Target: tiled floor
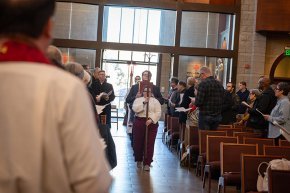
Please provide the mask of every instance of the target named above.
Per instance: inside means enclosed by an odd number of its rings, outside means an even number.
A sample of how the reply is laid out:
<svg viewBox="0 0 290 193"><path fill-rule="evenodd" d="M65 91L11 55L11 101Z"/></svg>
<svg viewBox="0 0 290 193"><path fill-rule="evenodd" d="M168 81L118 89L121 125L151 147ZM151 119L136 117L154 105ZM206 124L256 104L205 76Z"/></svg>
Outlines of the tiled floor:
<svg viewBox="0 0 290 193"><path fill-rule="evenodd" d="M111 173L114 178L114 181L111 188L110 193L197 193L202 192L202 182L200 177L196 177L194 173L194 169L188 170L189 169L180 167L178 158L175 152L171 152L162 142L162 122L161 122L157 136L153 161L150 172L143 171L142 169L137 169L136 164L134 161L133 153L128 135L126 133L126 128L122 126L122 122L119 122L119 129L117 130L115 124L112 124L112 133L116 146L118 163L117 167L112 170ZM211 191L213 193L217 192L217 181L213 180ZM236 192L236 190L227 189L227 192ZM206 188L203 192L207 192Z"/></svg>

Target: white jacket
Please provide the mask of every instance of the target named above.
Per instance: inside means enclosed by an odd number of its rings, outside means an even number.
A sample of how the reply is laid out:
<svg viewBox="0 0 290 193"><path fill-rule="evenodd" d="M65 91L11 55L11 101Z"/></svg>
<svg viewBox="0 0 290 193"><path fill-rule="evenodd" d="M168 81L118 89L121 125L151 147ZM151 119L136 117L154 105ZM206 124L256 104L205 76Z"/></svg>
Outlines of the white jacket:
<svg viewBox="0 0 290 193"><path fill-rule="evenodd" d="M105 156L98 139L98 134L86 89L82 82L68 73L51 66L41 64L22 62L2 62L0 65L0 91L1 95L0 100L0 193L14 193L18 192L27 193L69 193L73 192L88 193L98 193L107 192L112 180L109 171Z"/></svg>
<svg viewBox="0 0 290 193"><path fill-rule="evenodd" d="M161 111L162 113L160 102L156 99L154 97L150 97L149 100L148 117L152 119L153 123L155 124L158 122L161 117ZM140 98L136 98L133 104L132 110L133 109L134 113L135 112L137 117L146 117L146 109L147 104L143 104L143 103L145 100L145 98L143 97L138 97Z"/></svg>

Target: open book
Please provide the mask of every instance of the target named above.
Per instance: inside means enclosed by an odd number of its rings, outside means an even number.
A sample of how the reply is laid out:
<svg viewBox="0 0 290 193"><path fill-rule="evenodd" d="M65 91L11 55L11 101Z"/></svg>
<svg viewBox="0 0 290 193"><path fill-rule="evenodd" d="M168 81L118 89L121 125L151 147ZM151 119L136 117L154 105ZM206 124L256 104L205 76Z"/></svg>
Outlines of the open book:
<svg viewBox="0 0 290 193"><path fill-rule="evenodd" d="M112 94L112 90L108 92L109 93L103 92L98 96L103 97L110 96Z"/></svg>
<svg viewBox="0 0 290 193"><path fill-rule="evenodd" d="M248 103L247 104L244 100L243 102L240 103L248 108L251 108Z"/></svg>
<svg viewBox="0 0 290 193"><path fill-rule="evenodd" d="M109 103L105 105L95 105L96 107L97 113L100 114L102 113L104 108L109 104L111 103Z"/></svg>
<svg viewBox="0 0 290 193"><path fill-rule="evenodd" d="M107 92L109 93L103 92L96 96L96 99L98 102L102 99L100 98L105 98L110 96L111 95L113 91L111 90L112 91Z"/></svg>
<svg viewBox="0 0 290 193"><path fill-rule="evenodd" d="M183 107L177 107L175 108L176 112L186 112L191 110L191 108L186 109Z"/></svg>
<svg viewBox="0 0 290 193"><path fill-rule="evenodd" d="M287 140L288 141L290 142L290 131L289 131L278 123L277 121L274 121L273 124L281 129L280 130L281 133Z"/></svg>
<svg viewBox="0 0 290 193"><path fill-rule="evenodd" d="M263 116L265 115L260 111L258 111L260 110L256 108L256 111L262 115Z"/></svg>

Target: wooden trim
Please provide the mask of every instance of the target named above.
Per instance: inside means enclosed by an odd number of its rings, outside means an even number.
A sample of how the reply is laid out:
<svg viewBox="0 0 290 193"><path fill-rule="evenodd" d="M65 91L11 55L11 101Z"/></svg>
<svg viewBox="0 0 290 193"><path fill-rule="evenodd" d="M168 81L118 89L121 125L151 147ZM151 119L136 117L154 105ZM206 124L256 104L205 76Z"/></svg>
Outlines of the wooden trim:
<svg viewBox="0 0 290 193"><path fill-rule="evenodd" d="M224 162L224 158L223 154L224 156L224 151L223 146L224 148L224 144L222 141L220 144L220 156L221 154L220 159L220 167L221 177L224 172L224 167L222 163Z"/></svg>
<svg viewBox="0 0 290 193"><path fill-rule="evenodd" d="M209 4L193 3L187 3L176 1L166 1L158 0L160 1L152 0L145 0L147 1L141 0L60 0L56 2L58 2L79 3L97 5L112 6L120 6L139 7L150 8L159 9L178 10L179 8L184 11L192 11L211 12L215 12L233 14L237 13L239 10L239 6L238 4L233 6L229 5L213 5Z"/></svg>
<svg viewBox="0 0 290 193"><path fill-rule="evenodd" d="M271 82L273 82L275 78L274 75L276 69L280 62L285 58L284 53L283 53L279 55L276 59L272 65L269 76Z"/></svg>
<svg viewBox="0 0 290 193"><path fill-rule="evenodd" d="M176 21L175 44L175 48L179 49L180 47L181 31L182 16L182 12L180 6L177 11ZM178 54L174 52L173 54L174 54L173 71L173 76L178 77L179 61L179 54Z"/></svg>
<svg viewBox="0 0 290 193"><path fill-rule="evenodd" d="M73 40L60 39L54 39L53 44L59 47L64 47L84 49L108 49L117 50L140 51L149 52L164 53L168 53L180 55L193 56L200 56L215 57L232 58L235 56L235 52L232 50L226 50L207 48L200 48L180 47L156 45L137 44L121 43L103 42L99 43L96 41Z"/></svg>
<svg viewBox="0 0 290 193"><path fill-rule="evenodd" d="M99 45L102 41L103 35L102 37L103 25L104 6L102 5L99 6L98 16L98 20L97 37L97 45ZM101 67L101 65L100 65L102 61L103 55L101 49L102 48L98 48L97 47L96 52L95 67Z"/></svg>
<svg viewBox="0 0 290 193"><path fill-rule="evenodd" d="M159 85L160 87L161 83L161 74L162 68L163 64L162 66L163 60L163 56L160 52L159 57L159 61L157 65L157 74L156 81L156 85Z"/></svg>
<svg viewBox="0 0 290 193"><path fill-rule="evenodd" d="M83 49L98 49L99 47L97 45L97 41L93 41L79 40L62 39L54 39L52 44L58 47L76 48Z"/></svg>
<svg viewBox="0 0 290 193"><path fill-rule="evenodd" d="M179 5L182 11L193 11L208 12L219 13L234 14L238 12L239 10L238 6L220 5L201 4L198 3L182 3Z"/></svg>
<svg viewBox="0 0 290 193"><path fill-rule="evenodd" d="M232 73L231 82L235 84L236 84L238 64L239 44L240 27L241 13L241 0L236 0L238 1L237 5L238 7L238 11L236 15L235 14L236 19L235 17L234 36L234 42L233 46L234 50L233 49L234 55L232 58ZM229 81L228 79L227 82Z"/></svg>

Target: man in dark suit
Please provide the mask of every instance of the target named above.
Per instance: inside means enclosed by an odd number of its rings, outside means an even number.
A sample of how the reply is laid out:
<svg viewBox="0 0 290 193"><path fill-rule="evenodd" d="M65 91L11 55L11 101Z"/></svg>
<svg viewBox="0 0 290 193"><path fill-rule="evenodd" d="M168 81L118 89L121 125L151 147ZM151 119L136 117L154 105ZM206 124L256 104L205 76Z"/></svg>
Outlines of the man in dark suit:
<svg viewBox="0 0 290 193"><path fill-rule="evenodd" d="M98 73L99 78L99 82L98 84L94 84L94 88L92 89L93 93L94 98L95 97L97 106L98 105L106 105L106 107L104 108L102 113L99 113L100 117L102 115L106 115L106 123L111 129L111 104L110 104L115 98L114 92L112 84L108 83L107 83L105 71L104 70L100 70Z"/></svg>

